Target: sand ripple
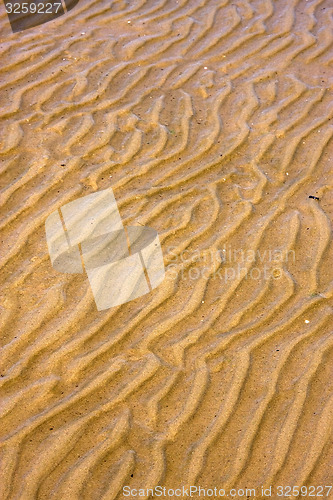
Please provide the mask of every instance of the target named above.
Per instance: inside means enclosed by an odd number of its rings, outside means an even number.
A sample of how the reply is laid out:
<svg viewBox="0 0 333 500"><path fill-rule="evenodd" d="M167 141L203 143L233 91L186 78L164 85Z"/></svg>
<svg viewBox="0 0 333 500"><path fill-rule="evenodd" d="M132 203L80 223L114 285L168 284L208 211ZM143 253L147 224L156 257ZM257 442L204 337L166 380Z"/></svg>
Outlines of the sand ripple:
<svg viewBox="0 0 333 500"><path fill-rule="evenodd" d="M0 15L2 62L0 72L1 116L0 169L1 181L1 376L2 416L0 429L0 499L122 499L122 485L145 488L199 484L203 487L243 488L276 485L318 485L332 482L332 303L332 108L332 5L329 0L172 0L96 1L81 0L78 6L59 20L12 35L3 6ZM75 198L112 186L125 225L144 224L158 230L167 268L166 279L157 290L132 302L98 313L86 277L60 274L50 266L43 224L50 213Z"/></svg>

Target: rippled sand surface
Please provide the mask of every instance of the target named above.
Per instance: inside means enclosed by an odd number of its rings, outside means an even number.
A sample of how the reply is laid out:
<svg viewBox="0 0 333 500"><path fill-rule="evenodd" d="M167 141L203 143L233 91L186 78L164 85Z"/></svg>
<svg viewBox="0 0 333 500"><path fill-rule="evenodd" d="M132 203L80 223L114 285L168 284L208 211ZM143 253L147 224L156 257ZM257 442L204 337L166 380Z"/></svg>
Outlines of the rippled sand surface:
<svg viewBox="0 0 333 500"><path fill-rule="evenodd" d="M0 499L50 499L68 500L125 498L121 487L150 488L160 484L172 489L182 485L228 488L259 488L264 486L332 484L333 347L332 326L332 88L332 3L328 0L173 0L93 1L81 0L78 6L58 20L12 35L3 3L0 8L1 60L1 171L1 396L2 402ZM166 269L166 280L152 292L124 305L98 312L86 276L62 274L52 269L46 244L44 224L49 214L71 200L111 186L125 225L149 225L159 233Z"/></svg>

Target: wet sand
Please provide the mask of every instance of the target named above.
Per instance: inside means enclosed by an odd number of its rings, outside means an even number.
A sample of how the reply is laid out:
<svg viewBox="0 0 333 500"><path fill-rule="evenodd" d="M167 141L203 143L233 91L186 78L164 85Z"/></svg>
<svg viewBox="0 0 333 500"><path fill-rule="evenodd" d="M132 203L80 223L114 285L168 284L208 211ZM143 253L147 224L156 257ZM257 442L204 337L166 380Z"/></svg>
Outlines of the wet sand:
<svg viewBox="0 0 333 500"><path fill-rule="evenodd" d="M332 4L327 0L292 1L288 0L182 0L82 1L70 13L42 26L12 35L3 3L0 7L1 67L0 73L1 129L0 135L1 233L1 382L2 416L0 429L0 499L106 500L125 498L122 487L145 488L199 485L204 488L257 488L256 499L261 499L260 486L276 488L280 485L332 485L333 344L332 331L332 134ZM156 290L121 306L98 312L86 276L62 274L51 268L43 226L48 215L69 201L109 187L113 189L124 225L148 225L158 231L166 268L166 279Z"/></svg>

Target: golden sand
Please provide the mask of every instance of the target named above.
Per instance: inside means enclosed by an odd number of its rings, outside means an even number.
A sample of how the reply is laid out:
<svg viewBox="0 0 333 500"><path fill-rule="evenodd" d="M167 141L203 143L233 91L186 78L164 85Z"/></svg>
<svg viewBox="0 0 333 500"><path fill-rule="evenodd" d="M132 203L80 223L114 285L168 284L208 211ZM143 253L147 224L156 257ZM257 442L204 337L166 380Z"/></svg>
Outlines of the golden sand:
<svg viewBox="0 0 333 500"><path fill-rule="evenodd" d="M332 92L332 3L328 0L172 0L94 1L82 0L70 13L38 27L12 34L3 3L0 10L1 171L1 396L2 402L0 500L106 500L126 498L123 487L147 489L162 485L168 488L195 485L205 488L256 488L256 495L233 497L262 499L261 487L272 487L272 499L279 499L277 487L332 485L333 357L332 316ZM50 214L69 201L109 187L113 189L124 225L148 225L159 233L166 269L166 279L155 291L125 304L98 313L86 275L61 274L51 267L43 225Z"/></svg>

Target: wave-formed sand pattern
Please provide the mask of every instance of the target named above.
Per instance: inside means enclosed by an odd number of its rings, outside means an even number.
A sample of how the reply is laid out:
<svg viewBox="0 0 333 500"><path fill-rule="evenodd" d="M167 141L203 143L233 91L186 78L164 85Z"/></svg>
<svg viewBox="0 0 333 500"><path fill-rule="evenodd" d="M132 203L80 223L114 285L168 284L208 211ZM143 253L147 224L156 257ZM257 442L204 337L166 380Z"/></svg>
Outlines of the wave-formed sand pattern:
<svg viewBox="0 0 333 500"><path fill-rule="evenodd" d="M81 1L73 11L53 22L12 35L3 6L0 11L2 63L0 79L2 109L0 157L1 165L1 277L4 283L1 296L1 390L2 398L0 499L122 499L122 485L145 488L199 484L203 487L243 488L276 485L318 485L331 483L332 445L332 226L332 5L329 0L179 0ZM73 199L112 186L124 224L144 224L158 230L167 268L165 282L153 292L134 301L103 312L97 312L86 277L59 274L50 266L43 225L49 214ZM227 260L223 266L217 257L225 247ZM259 278L266 264L268 279ZM239 262L244 271L232 272Z"/></svg>

